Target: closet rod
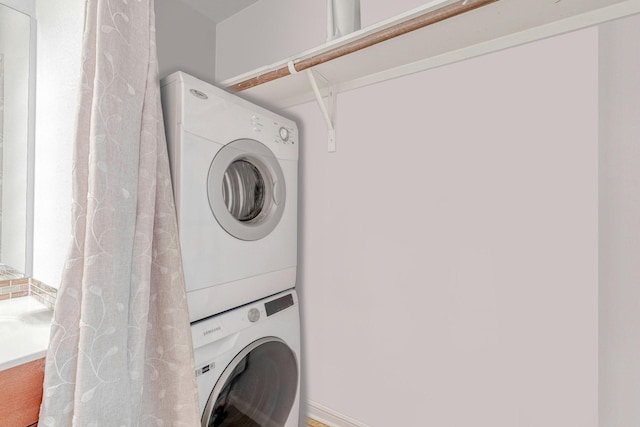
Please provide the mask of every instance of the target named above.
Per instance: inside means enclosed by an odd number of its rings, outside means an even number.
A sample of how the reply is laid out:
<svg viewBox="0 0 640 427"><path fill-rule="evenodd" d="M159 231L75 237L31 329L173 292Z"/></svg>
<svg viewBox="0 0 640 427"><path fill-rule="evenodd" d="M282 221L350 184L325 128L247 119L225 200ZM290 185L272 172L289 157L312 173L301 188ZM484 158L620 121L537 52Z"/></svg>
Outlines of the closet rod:
<svg viewBox="0 0 640 427"><path fill-rule="evenodd" d="M412 19L394 25L324 52L299 61L292 61L296 73L318 65L357 51L447 19L478 8L500 0L461 0L438 9L429 11ZM228 89L235 91L242 91L292 74L287 65L232 85Z"/></svg>

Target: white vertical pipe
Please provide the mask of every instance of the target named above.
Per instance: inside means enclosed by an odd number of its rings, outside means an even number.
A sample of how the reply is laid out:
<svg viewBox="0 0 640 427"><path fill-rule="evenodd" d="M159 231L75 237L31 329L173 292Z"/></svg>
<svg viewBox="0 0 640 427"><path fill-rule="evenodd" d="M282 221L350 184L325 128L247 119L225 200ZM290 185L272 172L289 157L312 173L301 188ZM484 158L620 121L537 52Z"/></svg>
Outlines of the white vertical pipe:
<svg viewBox="0 0 640 427"><path fill-rule="evenodd" d="M327 0L327 41L330 41L334 39L335 33L334 21L333 4L333 0Z"/></svg>

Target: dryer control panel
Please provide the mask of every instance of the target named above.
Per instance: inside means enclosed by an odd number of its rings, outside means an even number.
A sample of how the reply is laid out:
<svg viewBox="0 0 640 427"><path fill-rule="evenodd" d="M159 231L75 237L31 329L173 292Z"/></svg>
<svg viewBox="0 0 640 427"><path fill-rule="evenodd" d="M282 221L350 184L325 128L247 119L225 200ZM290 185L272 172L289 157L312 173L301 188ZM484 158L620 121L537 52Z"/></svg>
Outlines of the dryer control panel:
<svg viewBox="0 0 640 427"><path fill-rule="evenodd" d="M272 141L276 144L291 145L296 145L297 133L295 128L284 124L259 115L260 114L252 114L249 121L251 128L254 132L262 137L266 137L270 139L273 137Z"/></svg>
<svg viewBox="0 0 640 427"><path fill-rule="evenodd" d="M278 129L275 141L277 143L292 145L296 143L294 139L294 128L288 127L281 125L274 121L274 126Z"/></svg>
<svg viewBox="0 0 640 427"><path fill-rule="evenodd" d="M295 122L250 102L215 86L181 72L176 72L162 80L163 104L171 107L166 109L165 120L175 127L173 131L183 130L218 144L224 145L237 139L247 138L257 140L270 148L279 160L298 160L298 130Z"/></svg>

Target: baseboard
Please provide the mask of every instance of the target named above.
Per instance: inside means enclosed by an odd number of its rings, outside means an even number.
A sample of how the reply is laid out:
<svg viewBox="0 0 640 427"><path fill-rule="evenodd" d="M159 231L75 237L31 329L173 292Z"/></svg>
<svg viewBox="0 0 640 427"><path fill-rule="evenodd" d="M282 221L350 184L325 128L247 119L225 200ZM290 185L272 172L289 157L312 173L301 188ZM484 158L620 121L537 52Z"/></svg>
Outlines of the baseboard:
<svg viewBox="0 0 640 427"><path fill-rule="evenodd" d="M339 413L324 406L312 401L308 401L307 408L309 417L330 427L370 427L363 423Z"/></svg>

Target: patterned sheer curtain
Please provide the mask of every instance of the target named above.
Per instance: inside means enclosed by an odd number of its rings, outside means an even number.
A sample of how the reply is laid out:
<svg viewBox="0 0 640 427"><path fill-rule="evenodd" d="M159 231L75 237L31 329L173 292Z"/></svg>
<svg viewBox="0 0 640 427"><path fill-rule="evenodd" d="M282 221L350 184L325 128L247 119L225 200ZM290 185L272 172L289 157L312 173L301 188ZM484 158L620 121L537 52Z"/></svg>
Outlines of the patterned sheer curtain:
<svg viewBox="0 0 640 427"><path fill-rule="evenodd" d="M40 417L40 426L198 426L199 420L190 331L160 101L156 54L154 0L87 0L83 52L83 74L74 152L72 217L73 236L59 291L46 364L43 400Z"/></svg>

